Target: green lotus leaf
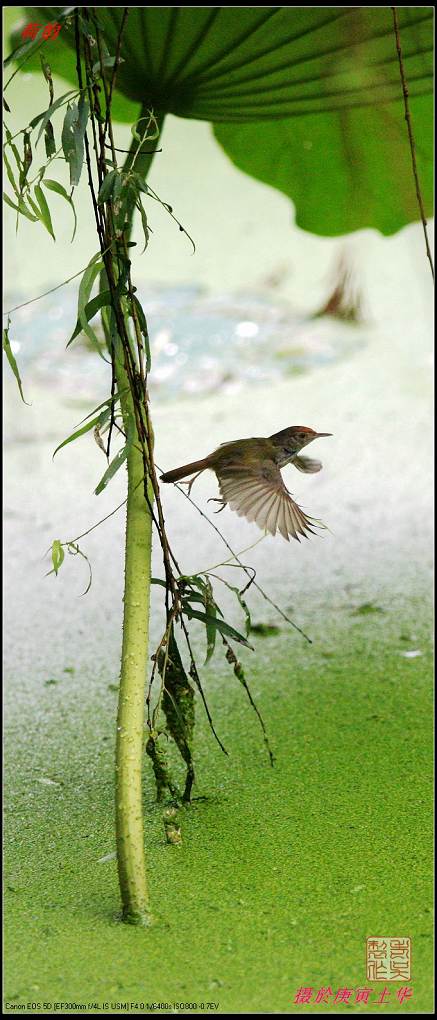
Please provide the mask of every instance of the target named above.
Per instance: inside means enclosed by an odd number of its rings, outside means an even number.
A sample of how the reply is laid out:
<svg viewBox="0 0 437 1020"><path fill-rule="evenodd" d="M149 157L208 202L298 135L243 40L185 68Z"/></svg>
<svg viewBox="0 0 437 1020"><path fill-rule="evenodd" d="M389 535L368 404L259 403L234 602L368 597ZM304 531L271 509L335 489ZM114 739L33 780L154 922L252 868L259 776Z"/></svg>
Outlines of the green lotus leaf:
<svg viewBox="0 0 437 1020"><path fill-rule="evenodd" d="M391 7L214 7L131 7L123 33L113 111L116 118L133 122L146 105L161 113L213 122L215 136L234 163L242 170L287 194L295 205L298 225L322 235L335 235L371 226L389 235L419 217L406 124ZM432 213L432 103L433 7L398 7L398 14L404 66L408 86L419 173L426 212ZM70 17L57 38L43 43L45 58L53 70L69 82L75 82L74 25ZM123 7L96 8L109 55L115 54ZM28 19L44 25L63 18L64 8L25 8ZM41 67L38 51L29 57L25 67ZM23 45L19 30L13 40L15 46Z"/></svg>

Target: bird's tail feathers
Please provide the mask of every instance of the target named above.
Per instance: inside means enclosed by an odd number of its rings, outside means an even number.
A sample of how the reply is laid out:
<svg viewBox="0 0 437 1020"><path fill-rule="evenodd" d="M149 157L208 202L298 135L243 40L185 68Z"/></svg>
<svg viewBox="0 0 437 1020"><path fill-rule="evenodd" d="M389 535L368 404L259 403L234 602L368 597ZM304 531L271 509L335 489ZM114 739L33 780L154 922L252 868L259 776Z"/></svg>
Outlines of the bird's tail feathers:
<svg viewBox="0 0 437 1020"><path fill-rule="evenodd" d="M160 480L166 483L176 482L195 472L200 472L207 468L207 459L202 459L197 461L189 463L165 473L160 476Z"/></svg>

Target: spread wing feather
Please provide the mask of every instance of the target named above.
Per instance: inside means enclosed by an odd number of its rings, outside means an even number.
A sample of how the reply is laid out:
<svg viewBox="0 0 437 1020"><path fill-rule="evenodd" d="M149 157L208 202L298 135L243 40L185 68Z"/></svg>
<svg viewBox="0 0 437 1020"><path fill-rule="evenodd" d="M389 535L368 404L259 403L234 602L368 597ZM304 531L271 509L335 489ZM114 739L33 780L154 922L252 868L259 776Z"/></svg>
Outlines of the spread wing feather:
<svg viewBox="0 0 437 1020"><path fill-rule="evenodd" d="M259 468L242 468L241 463L228 463L222 468L218 465L216 470L221 496L224 503L229 505L230 509L274 535L279 531L285 540L289 541L290 536L300 542L299 535L308 538L308 533L315 534L314 527L323 526L312 518L307 516L290 495L284 484L281 473L274 461L269 459L259 463Z"/></svg>

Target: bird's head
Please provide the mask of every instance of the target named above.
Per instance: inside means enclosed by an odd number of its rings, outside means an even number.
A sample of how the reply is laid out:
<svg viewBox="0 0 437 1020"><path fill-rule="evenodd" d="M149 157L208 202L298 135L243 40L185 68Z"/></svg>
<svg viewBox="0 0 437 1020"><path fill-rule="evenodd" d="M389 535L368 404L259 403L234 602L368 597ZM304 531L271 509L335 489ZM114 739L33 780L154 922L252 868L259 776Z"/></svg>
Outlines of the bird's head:
<svg viewBox="0 0 437 1020"><path fill-rule="evenodd" d="M311 428L303 426L292 426L281 431L270 437L271 441L275 443L278 447L282 447L288 451L297 453L315 439L332 435L328 433L319 433Z"/></svg>

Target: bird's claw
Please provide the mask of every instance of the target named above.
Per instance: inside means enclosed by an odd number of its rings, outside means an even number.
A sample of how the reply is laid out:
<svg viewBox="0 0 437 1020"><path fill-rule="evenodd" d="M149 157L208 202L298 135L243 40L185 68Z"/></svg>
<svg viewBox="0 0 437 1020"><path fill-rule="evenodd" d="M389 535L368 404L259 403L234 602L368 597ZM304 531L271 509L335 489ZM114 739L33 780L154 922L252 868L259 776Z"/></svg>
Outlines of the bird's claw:
<svg viewBox="0 0 437 1020"><path fill-rule="evenodd" d="M223 511L227 504L226 500L212 497L208 499L208 502L215 502L220 503L222 504L218 510L214 513L219 513Z"/></svg>

